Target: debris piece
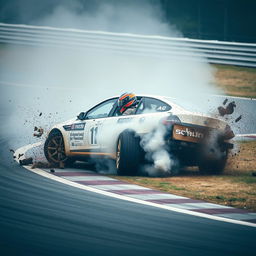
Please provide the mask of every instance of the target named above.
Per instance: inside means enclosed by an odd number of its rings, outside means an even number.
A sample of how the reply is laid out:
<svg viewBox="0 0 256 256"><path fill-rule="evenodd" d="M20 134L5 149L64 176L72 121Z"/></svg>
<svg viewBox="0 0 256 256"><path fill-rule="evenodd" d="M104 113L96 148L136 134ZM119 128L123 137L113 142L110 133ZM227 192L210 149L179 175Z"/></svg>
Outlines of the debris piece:
<svg viewBox="0 0 256 256"><path fill-rule="evenodd" d="M14 153L16 152L12 149L10 149L10 152Z"/></svg>
<svg viewBox="0 0 256 256"><path fill-rule="evenodd" d="M39 138L40 137L41 137L44 132L43 128L39 127L41 128L36 127L35 126L34 131L37 131L32 135Z"/></svg>
<svg viewBox="0 0 256 256"><path fill-rule="evenodd" d="M242 116L241 114L239 117L235 119L235 122L237 122L241 120Z"/></svg>
<svg viewBox="0 0 256 256"><path fill-rule="evenodd" d="M51 168L58 167L58 165L56 164L51 163L47 162L43 162L39 161L34 163L33 162L32 169L35 168Z"/></svg>
<svg viewBox="0 0 256 256"><path fill-rule="evenodd" d="M229 115L233 113L234 111L234 107L235 109L236 105L234 101L232 102L230 102L226 108L226 114Z"/></svg>
<svg viewBox="0 0 256 256"><path fill-rule="evenodd" d="M224 106L227 102L229 100L226 98L223 103Z"/></svg>
<svg viewBox="0 0 256 256"><path fill-rule="evenodd" d="M33 163L32 168L31 166L32 169L37 168L51 168L52 166L53 165L47 162L39 162L41 161Z"/></svg>
<svg viewBox="0 0 256 256"><path fill-rule="evenodd" d="M222 116L227 115L229 115L233 113L234 111L234 107L235 109L236 105L234 101L232 102L230 102L227 106L226 108L222 107L223 106L218 107L219 114Z"/></svg>
<svg viewBox="0 0 256 256"><path fill-rule="evenodd" d="M39 116L42 116L42 112L40 112Z"/></svg>
<svg viewBox="0 0 256 256"><path fill-rule="evenodd" d="M218 109L220 116L224 116L226 112L226 109L221 106L219 107L218 108Z"/></svg>
<svg viewBox="0 0 256 256"><path fill-rule="evenodd" d="M22 160L19 160L20 165L26 165L33 164L33 158L31 157L27 158L26 158Z"/></svg>
<svg viewBox="0 0 256 256"><path fill-rule="evenodd" d="M17 156L13 155L13 158L16 159L16 157Z"/></svg>
<svg viewBox="0 0 256 256"><path fill-rule="evenodd" d="M18 157L18 159L22 156L25 154L19 154Z"/></svg>
<svg viewBox="0 0 256 256"><path fill-rule="evenodd" d="M56 171L54 169L50 169L50 172L53 173Z"/></svg>

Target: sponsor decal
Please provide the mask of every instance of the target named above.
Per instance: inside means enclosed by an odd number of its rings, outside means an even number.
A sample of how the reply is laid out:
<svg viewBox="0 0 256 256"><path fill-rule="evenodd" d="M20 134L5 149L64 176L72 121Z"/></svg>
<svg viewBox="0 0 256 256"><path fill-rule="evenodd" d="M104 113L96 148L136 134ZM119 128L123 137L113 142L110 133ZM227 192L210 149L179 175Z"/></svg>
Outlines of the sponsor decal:
<svg viewBox="0 0 256 256"><path fill-rule="evenodd" d="M71 130L71 126L73 125L65 125L62 127L66 130L64 131L70 131Z"/></svg>
<svg viewBox="0 0 256 256"><path fill-rule="evenodd" d="M121 118L117 120L117 123L126 123L132 121L133 118Z"/></svg>
<svg viewBox="0 0 256 256"><path fill-rule="evenodd" d="M71 125L71 130L84 130L85 126L85 123L76 123Z"/></svg>
<svg viewBox="0 0 256 256"><path fill-rule="evenodd" d="M199 132L194 130L190 130L190 129L186 127L185 129L175 129L175 133L178 135L186 136L195 138L202 139L204 138L204 134L201 132Z"/></svg>
<svg viewBox="0 0 256 256"><path fill-rule="evenodd" d="M189 127L177 124L175 124L173 128L173 139L178 140L185 141L189 142L198 143L203 140L205 136L206 128L202 127Z"/></svg>
<svg viewBox="0 0 256 256"><path fill-rule="evenodd" d="M84 132L71 132L70 135L70 141L77 141L78 140L79 141L84 139Z"/></svg>
<svg viewBox="0 0 256 256"><path fill-rule="evenodd" d="M73 146L83 146L83 143L81 142L79 142L75 141L77 142L73 142L72 141L71 146L75 147Z"/></svg>

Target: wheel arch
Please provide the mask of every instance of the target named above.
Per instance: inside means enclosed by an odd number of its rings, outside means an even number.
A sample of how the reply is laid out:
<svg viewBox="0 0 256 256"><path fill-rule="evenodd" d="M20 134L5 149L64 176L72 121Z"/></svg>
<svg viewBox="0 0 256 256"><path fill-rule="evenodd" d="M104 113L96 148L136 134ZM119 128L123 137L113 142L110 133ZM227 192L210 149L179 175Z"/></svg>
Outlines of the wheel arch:
<svg viewBox="0 0 256 256"><path fill-rule="evenodd" d="M130 128L125 128L127 129L122 130L117 137L115 144L116 148L118 143L118 142L122 134L126 132L133 133L131 134L137 135L136 131L134 129Z"/></svg>
<svg viewBox="0 0 256 256"><path fill-rule="evenodd" d="M52 135L54 133L59 133L63 136L62 132L57 128L53 128L49 133L48 136Z"/></svg>

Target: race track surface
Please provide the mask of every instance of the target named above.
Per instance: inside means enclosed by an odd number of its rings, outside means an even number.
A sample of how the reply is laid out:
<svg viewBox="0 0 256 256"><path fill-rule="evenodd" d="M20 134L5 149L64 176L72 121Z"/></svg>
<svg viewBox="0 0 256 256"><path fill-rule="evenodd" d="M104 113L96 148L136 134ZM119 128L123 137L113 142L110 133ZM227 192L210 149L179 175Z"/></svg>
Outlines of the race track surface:
<svg viewBox="0 0 256 256"><path fill-rule="evenodd" d="M108 197L68 186L42 177L32 173L19 166L13 160L8 151L8 138L0 139L0 153L1 157L0 168L0 255L254 255L256 247L255 242L256 228L216 221L155 208Z"/></svg>

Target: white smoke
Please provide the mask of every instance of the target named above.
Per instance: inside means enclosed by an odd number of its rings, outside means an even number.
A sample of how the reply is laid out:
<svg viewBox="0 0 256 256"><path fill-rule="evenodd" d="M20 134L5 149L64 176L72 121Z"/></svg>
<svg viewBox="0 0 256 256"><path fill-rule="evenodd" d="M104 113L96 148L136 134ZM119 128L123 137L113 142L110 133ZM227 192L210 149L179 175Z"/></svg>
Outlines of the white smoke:
<svg viewBox="0 0 256 256"><path fill-rule="evenodd" d="M60 5L55 8L51 14L41 19L35 21L35 24L42 25L65 28L75 28L88 30L103 31L122 33L128 33L149 35L178 36L182 36L181 32L176 29L175 25L168 24L164 17L160 4L156 1L141 0L139 1L135 0L123 1L103 1L87 11L83 6L79 0L73 1L68 5Z"/></svg>
<svg viewBox="0 0 256 256"><path fill-rule="evenodd" d="M8 133L12 135L13 139L10 146L15 147L32 142L31 138L34 126L40 126L47 130L50 124L74 117L80 112L86 110L91 106L108 97L120 94L125 91L132 91L136 93L153 94L177 97L181 96L190 102L202 104L202 92L215 94L219 93L212 84L213 78L213 70L207 62L200 61L169 59L128 55L121 55L106 51L104 53L95 52L91 49L84 51L75 48L71 49L29 46L11 46L1 47L0 56L0 71L2 98L1 103L6 111L6 121L1 127L1 133ZM60 5L50 14L34 22L38 25L45 25L57 27L76 28L91 30L165 36L181 36L174 26L170 26L163 18L160 6L148 1L118 1L100 4L90 12L82 8L79 1L72 1L68 8ZM163 135L160 131L147 140L146 150L151 153L156 168L169 171L173 163L173 159L167 158L162 143ZM34 118L39 112L43 112L42 118ZM160 145L154 142L159 138Z"/></svg>
<svg viewBox="0 0 256 256"><path fill-rule="evenodd" d="M171 169L172 165L172 161L170 155L165 148L165 143L164 136L166 132L166 127L160 124L160 125L156 127L156 129L149 133L145 135L141 138L141 142L140 144L144 150L146 154L145 158L152 162L153 159L154 168L146 166L145 170L150 176L154 176L159 175L159 172L165 172L166 174L170 174Z"/></svg>

